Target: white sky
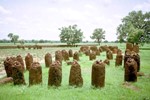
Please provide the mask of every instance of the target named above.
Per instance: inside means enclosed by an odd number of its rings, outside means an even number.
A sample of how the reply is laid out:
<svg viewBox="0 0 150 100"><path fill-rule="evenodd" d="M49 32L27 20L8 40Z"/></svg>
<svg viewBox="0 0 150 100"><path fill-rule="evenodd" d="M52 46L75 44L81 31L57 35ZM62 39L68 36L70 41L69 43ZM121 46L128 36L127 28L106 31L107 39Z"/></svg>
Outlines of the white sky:
<svg viewBox="0 0 150 100"><path fill-rule="evenodd" d="M60 32L59 28L70 25L77 24L79 29L80 27L83 32L84 36L84 40L91 40L90 37L92 33L95 28L103 28L106 32L106 40L111 41L117 40L116 35L116 30L117 26L121 23L121 19L125 16L130 12L134 10L143 10L141 11L146 12L150 11L150 0L0 0L0 39L8 39L7 35L9 34L7 33L13 33L19 35L21 39L29 39L27 40L34 39L55 40L60 40L59 36Z"/></svg>

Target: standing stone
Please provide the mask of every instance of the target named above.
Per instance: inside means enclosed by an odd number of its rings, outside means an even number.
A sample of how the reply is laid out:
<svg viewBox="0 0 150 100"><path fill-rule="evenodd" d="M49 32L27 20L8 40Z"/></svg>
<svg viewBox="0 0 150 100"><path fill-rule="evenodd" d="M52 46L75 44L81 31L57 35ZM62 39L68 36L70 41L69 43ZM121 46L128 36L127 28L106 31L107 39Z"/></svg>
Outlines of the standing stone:
<svg viewBox="0 0 150 100"><path fill-rule="evenodd" d="M62 77L62 70L61 65L59 61L55 61L55 63L54 61L49 69L49 73L48 82L48 86L60 86L61 85Z"/></svg>
<svg viewBox="0 0 150 100"><path fill-rule="evenodd" d="M108 50L107 52L106 50L106 58L110 60L114 59L113 58L113 55L111 51L112 50Z"/></svg>
<svg viewBox="0 0 150 100"><path fill-rule="evenodd" d="M71 48L68 52L69 52L69 57L73 57L73 52Z"/></svg>
<svg viewBox="0 0 150 100"><path fill-rule="evenodd" d="M128 58L125 64L125 71L124 80L130 82L136 82L137 80L137 65L136 61L132 58Z"/></svg>
<svg viewBox="0 0 150 100"><path fill-rule="evenodd" d="M7 57L4 61L4 66L7 76L8 77L12 77L12 70L13 60L11 58Z"/></svg>
<svg viewBox="0 0 150 100"><path fill-rule="evenodd" d="M79 87L83 85L83 80L81 72L81 70L80 66L77 61L74 61L72 64L70 71L69 81L69 85L73 86L74 85L78 87Z"/></svg>
<svg viewBox="0 0 150 100"><path fill-rule="evenodd" d="M97 51L97 49L98 51L97 46L92 46L91 45L90 50L95 51Z"/></svg>
<svg viewBox="0 0 150 100"><path fill-rule="evenodd" d="M23 69L21 68L23 68L21 63L17 61L14 61L13 65L12 66L12 74L14 85L21 85L25 84L24 74L23 73Z"/></svg>
<svg viewBox="0 0 150 100"><path fill-rule="evenodd" d="M50 66L52 63L52 57L50 53L46 53L45 58L45 65L46 67L50 67Z"/></svg>
<svg viewBox="0 0 150 100"><path fill-rule="evenodd" d="M115 63L115 66L121 66L122 64L123 56L121 52L120 52L118 53L117 53L116 57L115 61L116 59Z"/></svg>
<svg viewBox="0 0 150 100"><path fill-rule="evenodd" d="M96 55L100 56L100 51L98 50L94 51L96 52Z"/></svg>
<svg viewBox="0 0 150 100"><path fill-rule="evenodd" d="M42 70L41 66L39 62L33 62L30 69L29 70L29 87L31 85L38 84L42 83Z"/></svg>
<svg viewBox="0 0 150 100"><path fill-rule="evenodd" d="M95 60L96 58L96 54L93 50L91 53L90 51L89 60Z"/></svg>
<svg viewBox="0 0 150 100"><path fill-rule="evenodd" d="M103 50L100 46L99 48L99 51L102 52L103 52Z"/></svg>
<svg viewBox="0 0 150 100"><path fill-rule="evenodd" d="M133 47L133 51L137 53L139 53L139 46L138 45L134 45Z"/></svg>
<svg viewBox="0 0 150 100"><path fill-rule="evenodd" d="M132 56L132 58L136 61L137 65L137 72L141 71L140 70L140 55L137 53L133 53Z"/></svg>
<svg viewBox="0 0 150 100"><path fill-rule="evenodd" d="M89 56L90 54L90 50L87 50L84 52L86 56Z"/></svg>
<svg viewBox="0 0 150 100"><path fill-rule="evenodd" d="M25 71L25 67L23 59L21 56L22 55L18 55L16 58L19 63L20 61L20 63L22 66L22 70Z"/></svg>
<svg viewBox="0 0 150 100"><path fill-rule="evenodd" d="M33 62L33 58L31 54L29 53L28 53L25 58L26 68L28 71L30 69L31 65Z"/></svg>
<svg viewBox="0 0 150 100"><path fill-rule="evenodd" d="M92 66L92 75L91 80L92 80L91 84L96 87L104 87L105 85L105 64L101 61L95 61Z"/></svg>
<svg viewBox="0 0 150 100"><path fill-rule="evenodd" d="M77 52L75 52L73 56L73 59L79 61L79 53Z"/></svg>
<svg viewBox="0 0 150 100"><path fill-rule="evenodd" d="M65 61L69 60L69 54L66 50L62 50L63 61L64 60Z"/></svg>
<svg viewBox="0 0 150 100"><path fill-rule="evenodd" d="M133 49L133 44L131 43L126 43L126 49L129 49L131 52Z"/></svg>
<svg viewBox="0 0 150 100"><path fill-rule="evenodd" d="M62 64L63 57L61 51L57 50L59 51L55 51L55 61L58 61Z"/></svg>

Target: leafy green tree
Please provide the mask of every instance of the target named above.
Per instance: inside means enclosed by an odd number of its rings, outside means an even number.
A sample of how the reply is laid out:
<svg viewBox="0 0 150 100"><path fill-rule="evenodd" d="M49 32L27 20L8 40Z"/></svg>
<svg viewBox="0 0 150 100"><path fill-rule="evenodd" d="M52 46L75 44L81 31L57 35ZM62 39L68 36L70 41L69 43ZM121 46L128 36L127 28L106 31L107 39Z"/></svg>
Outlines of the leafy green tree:
<svg viewBox="0 0 150 100"><path fill-rule="evenodd" d="M19 36L17 35L12 34L14 33L9 33L8 36L11 40L12 43L13 41L14 45L15 45L19 38Z"/></svg>
<svg viewBox="0 0 150 100"><path fill-rule="evenodd" d="M89 37L92 39L94 39L100 46L100 42L101 43L104 38L105 40L105 34L104 36L105 32L102 28L96 28L92 34L93 35Z"/></svg>
<svg viewBox="0 0 150 100"><path fill-rule="evenodd" d="M143 14L142 11L133 11L131 12L126 16L122 19L122 24L120 24L117 28L117 33L119 42L123 42L125 41L135 44L133 43L142 44L146 42L149 43L150 41L150 12L145 12L147 13Z"/></svg>
<svg viewBox="0 0 150 100"><path fill-rule="evenodd" d="M73 26L69 25L68 27L63 27L58 29L61 31L61 34L59 35L60 39L61 42L66 43L68 44L66 45L75 45L75 43L78 43L82 41L83 37L83 31L82 33L81 29L77 29L77 25L71 25Z"/></svg>

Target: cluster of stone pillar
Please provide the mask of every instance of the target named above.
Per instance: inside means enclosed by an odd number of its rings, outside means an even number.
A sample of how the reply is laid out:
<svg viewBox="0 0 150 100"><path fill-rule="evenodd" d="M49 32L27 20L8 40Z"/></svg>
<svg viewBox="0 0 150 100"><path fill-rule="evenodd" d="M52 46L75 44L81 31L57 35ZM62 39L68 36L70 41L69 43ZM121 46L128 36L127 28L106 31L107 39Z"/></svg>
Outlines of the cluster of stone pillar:
<svg viewBox="0 0 150 100"><path fill-rule="evenodd" d="M139 52L139 48L138 45L134 45L131 43L127 43L126 45L126 49L124 59L124 65L125 71L124 80L127 81L136 82L137 80L137 72L141 71L140 70L140 57L138 53Z"/></svg>
<svg viewBox="0 0 150 100"><path fill-rule="evenodd" d="M13 79L13 81L14 85L18 85L25 84L24 74L23 74L25 69L24 66L23 60L21 56L20 55L16 57L7 57L4 61L4 66L7 76L8 77L12 77Z"/></svg>

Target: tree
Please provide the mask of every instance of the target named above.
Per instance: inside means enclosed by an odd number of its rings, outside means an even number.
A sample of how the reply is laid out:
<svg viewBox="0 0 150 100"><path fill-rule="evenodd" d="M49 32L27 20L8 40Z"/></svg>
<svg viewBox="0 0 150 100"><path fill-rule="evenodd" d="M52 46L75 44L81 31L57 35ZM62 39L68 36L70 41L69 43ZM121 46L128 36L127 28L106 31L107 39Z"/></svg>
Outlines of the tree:
<svg viewBox="0 0 150 100"><path fill-rule="evenodd" d="M8 36L11 40L12 43L13 41L14 45L15 45L19 38L19 36L17 35L12 34L14 33L9 33Z"/></svg>
<svg viewBox="0 0 150 100"><path fill-rule="evenodd" d="M105 34L104 36L105 32L102 28L96 28L92 34L93 35L89 38L94 39L95 39L95 40L100 46L100 42L101 43L104 38L105 40Z"/></svg>
<svg viewBox="0 0 150 100"><path fill-rule="evenodd" d="M117 33L119 42L123 42L125 41L135 44L133 43L142 44L146 42L149 43L150 41L150 12L145 12L147 13L143 14L142 11L133 11L131 12L126 16L122 19L122 24L120 24L117 28Z"/></svg>
<svg viewBox="0 0 150 100"><path fill-rule="evenodd" d="M83 37L83 31L82 33L81 29L77 29L77 25L71 25L73 26L69 25L68 27L63 27L58 29L61 31L61 34L59 35L60 39L61 42L66 43L68 44L66 45L75 45L75 43L78 43L82 41Z"/></svg>

